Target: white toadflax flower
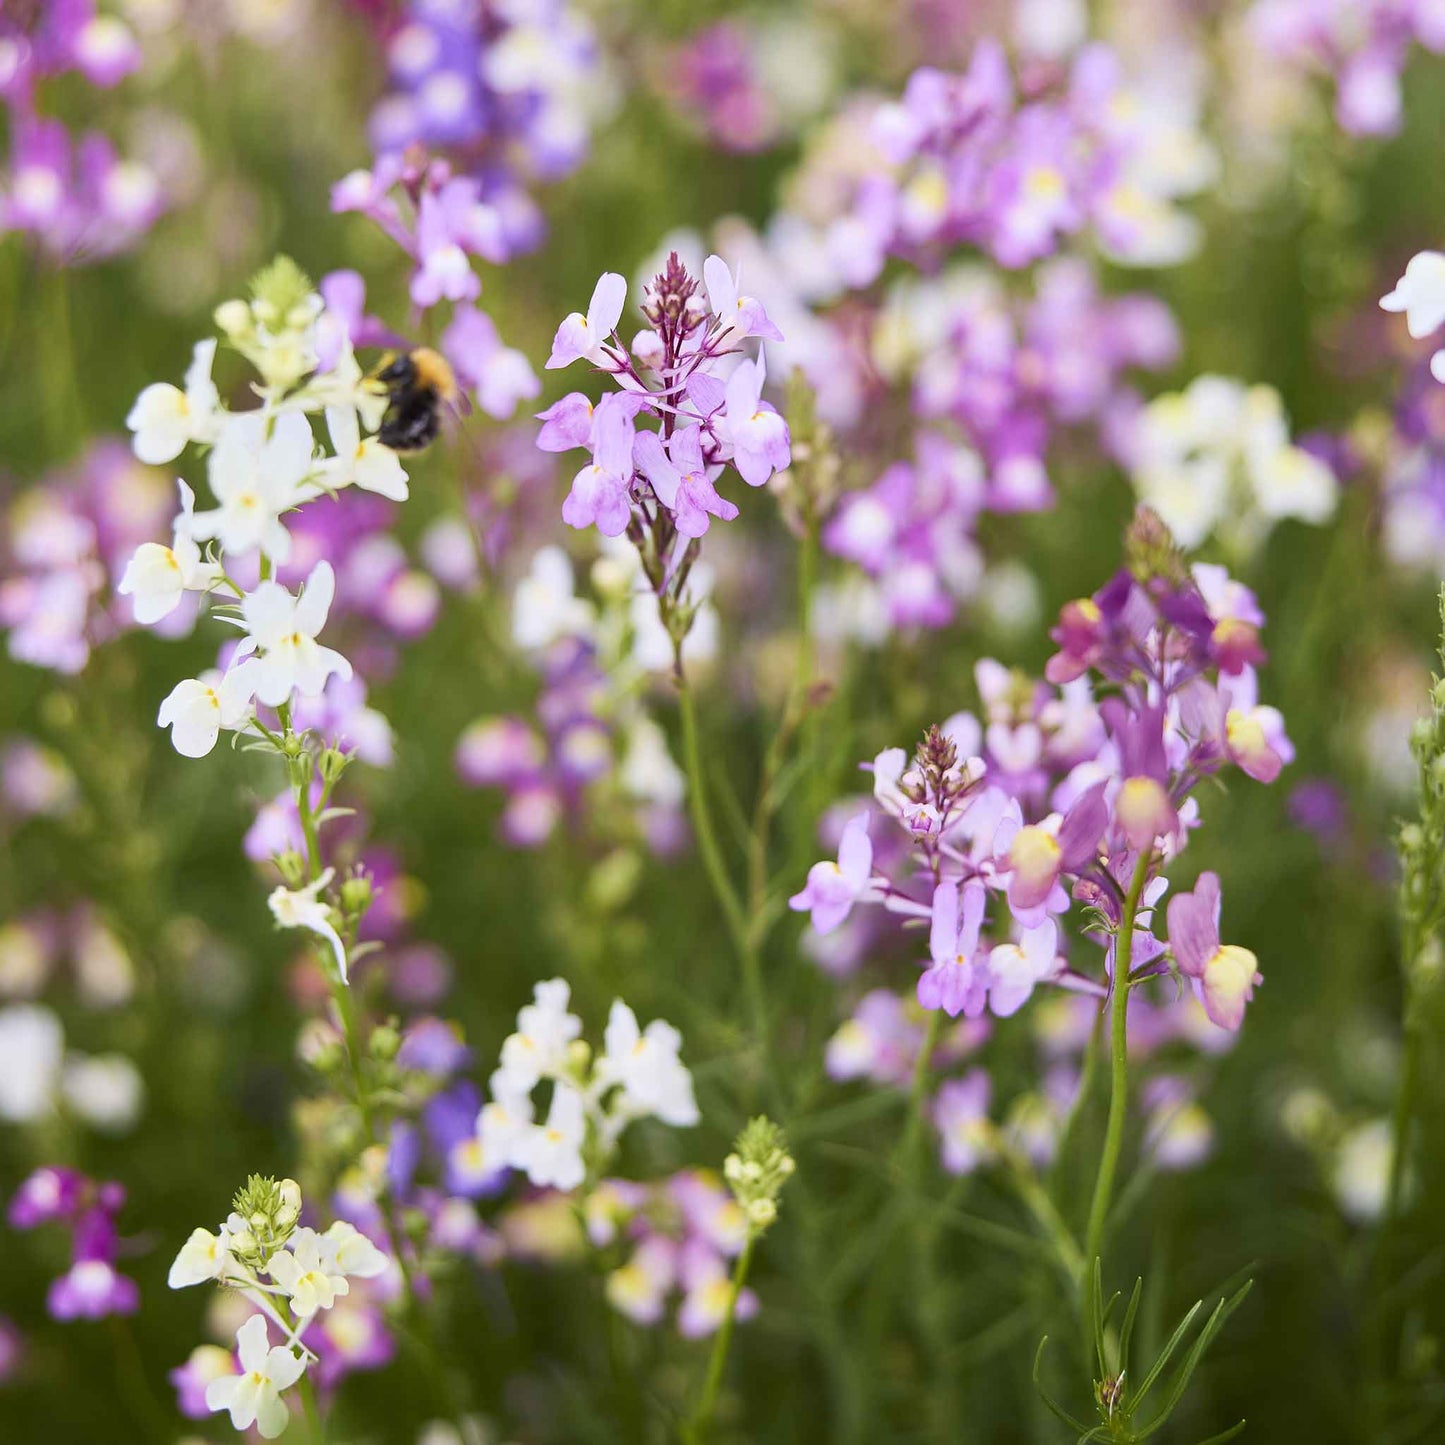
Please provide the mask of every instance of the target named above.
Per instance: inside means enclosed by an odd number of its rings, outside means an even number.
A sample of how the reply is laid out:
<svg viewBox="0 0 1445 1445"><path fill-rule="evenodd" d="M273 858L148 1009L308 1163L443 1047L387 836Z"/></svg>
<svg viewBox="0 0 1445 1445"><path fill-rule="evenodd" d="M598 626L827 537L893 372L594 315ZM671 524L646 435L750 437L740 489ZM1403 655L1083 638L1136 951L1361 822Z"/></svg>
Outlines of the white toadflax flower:
<svg viewBox="0 0 1445 1445"><path fill-rule="evenodd" d="M613 1003L604 1037L606 1053L597 1070L604 1079L618 1083L624 1095L624 1107L637 1116L654 1115L665 1123L678 1127L690 1127L699 1121L690 1073L680 1061L681 1035L671 1024L655 1019L641 1032L633 1010L619 999Z"/></svg>
<svg viewBox="0 0 1445 1445"><path fill-rule="evenodd" d="M321 1309L330 1309L337 1298L350 1292L347 1279L337 1266L334 1253L325 1239L312 1228L300 1228L292 1235L288 1248L277 1253L269 1262L268 1272L272 1280L290 1299L292 1308L298 1318L308 1318Z"/></svg>
<svg viewBox="0 0 1445 1445"><path fill-rule="evenodd" d="M227 554L243 554L258 548L275 562L284 563L290 554L290 538L281 520L282 514L316 494L315 441L309 421L299 412L287 412L270 418L256 411L229 417L208 462L208 483L219 505L215 509L195 514L189 530L197 540L215 539Z"/></svg>
<svg viewBox="0 0 1445 1445"><path fill-rule="evenodd" d="M1138 497L1158 512L1181 546L1193 549L1214 534L1236 548L1250 550L1259 545L1276 522L1289 516L1317 526L1329 520L1335 510L1338 490L1335 476L1324 462L1292 443L1280 395L1271 387L1253 386L1223 376L1205 375L1196 378L1183 392L1159 396L1140 413L1132 441L1131 472Z"/></svg>
<svg viewBox="0 0 1445 1445"><path fill-rule="evenodd" d="M278 925L285 928L303 928L330 942L342 983L349 982L345 944L332 922L330 907L318 894L329 885L335 870L328 868L316 879L300 889L289 890L283 885L275 888L268 899L270 909Z"/></svg>
<svg viewBox="0 0 1445 1445"><path fill-rule="evenodd" d="M156 383L146 387L140 394L126 420L127 427L134 433L133 450L138 459L145 463L159 465L175 460L189 443L207 443L215 439L221 419L219 395L211 377L217 341L209 337L195 346L191 365L186 374L184 391L168 383Z"/></svg>
<svg viewBox="0 0 1445 1445"><path fill-rule="evenodd" d="M270 1346L266 1320L261 1315L253 1315L237 1331L237 1348L242 1372L212 1381L205 1390L206 1406L214 1412L227 1411L236 1430L249 1430L253 1424L263 1439L275 1439L284 1432L289 1421L289 1411L279 1394L299 1381L306 1368L305 1360L286 1346Z"/></svg>
<svg viewBox="0 0 1445 1445"><path fill-rule="evenodd" d="M374 437L362 437L360 416L354 406L328 406L325 412L328 430L335 455L323 468L323 479L327 487L337 490L353 484L362 489L398 502L407 500L409 492L407 475L395 451Z"/></svg>
<svg viewBox="0 0 1445 1445"><path fill-rule="evenodd" d="M490 1099L477 1118L477 1138L482 1164L487 1171L509 1167L523 1171L534 1185L571 1191L585 1180L588 1162L604 1165L629 1122L653 1116L674 1127L689 1127L699 1120L691 1075L680 1059L681 1035L661 1019L641 1029L633 1011L619 999L613 1005L605 1035L605 1053L595 1055L579 1038L582 1021L568 1011L570 995L566 981L556 978L534 986L534 1002L520 1010L517 1031L504 1043L501 1064L490 1079ZM552 1097L545 1123L536 1123L531 1091L543 1080L552 1084Z"/></svg>
<svg viewBox="0 0 1445 1445"><path fill-rule="evenodd" d="M0 1119L14 1123L29 1123L50 1112L62 1065L64 1046L63 1032L59 1019L49 1008L34 1004L22 1004L0 1009Z"/></svg>
<svg viewBox="0 0 1445 1445"><path fill-rule="evenodd" d="M214 748L221 729L235 730L241 727L249 717L254 693L252 665L243 661L229 670L224 676L214 671L178 683L162 703L157 716L158 727L171 727L173 745L181 755L194 758L205 756Z"/></svg>
<svg viewBox="0 0 1445 1445"><path fill-rule="evenodd" d="M1445 252L1425 251L1414 256L1408 264L1406 271L1393 290L1382 299L1380 305L1386 311L1405 314L1410 337L1418 339L1429 335L1445 324ZM1445 348L1433 354L1431 365L1432 372L1438 380L1445 382Z"/></svg>
<svg viewBox="0 0 1445 1445"><path fill-rule="evenodd" d="M313 570L296 598L278 582L264 582L242 599L241 611L249 635L241 647L246 651L259 649L260 655L252 667L251 683L257 700L269 706L280 706L296 691L304 697L318 697L333 674L349 680L352 668L341 654L316 642L316 637L326 620L334 593L335 579L330 563L322 561Z"/></svg>
<svg viewBox="0 0 1445 1445"><path fill-rule="evenodd" d="M182 511L175 520L172 545L168 547L157 543L142 543L128 564L117 588L118 594L132 596L135 620L143 626L158 622L174 610L186 590L205 590L220 578L220 566L205 559L191 531L195 497L193 491L184 481L179 481Z"/></svg>

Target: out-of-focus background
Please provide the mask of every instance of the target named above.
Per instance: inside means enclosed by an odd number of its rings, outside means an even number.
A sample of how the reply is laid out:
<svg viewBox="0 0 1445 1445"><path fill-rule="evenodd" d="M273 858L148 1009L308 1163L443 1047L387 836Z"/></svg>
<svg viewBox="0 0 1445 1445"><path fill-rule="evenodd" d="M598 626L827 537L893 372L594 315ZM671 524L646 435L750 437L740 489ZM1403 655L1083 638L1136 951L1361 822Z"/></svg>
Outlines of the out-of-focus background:
<svg viewBox="0 0 1445 1445"><path fill-rule="evenodd" d="M1117 1266L1148 1273L1151 1331L1239 1270L1258 1281L1166 1438L1192 1441L1247 1415L1250 1440L1359 1440L1368 1327L1363 1311L1401 1027L1392 828L1413 806L1409 726L1426 707L1445 540L1445 390L1426 370L1430 348L1377 306L1415 252L1445 242L1445 28L1427 5L923 0L413 5L312 0L140 0L102 5L85 64L15 81L16 56L68 7L8 1L0 18L0 85L9 118L0 160L0 478L8 655L0 659L0 1196L43 1163L124 1184L121 1268L139 1283L141 1310L125 1320L58 1322L46 1311L47 1284L69 1264L63 1234L0 1230L0 1438L17 1441L229 1439L225 1419L183 1420L167 1376L211 1330L198 1292L168 1292L165 1269L193 1226L213 1227L249 1171L305 1176L320 1130L302 1026L325 995L313 964L268 917L267 811L285 781L243 751L180 759L153 718L172 682L215 663L215 631L165 639L135 628L112 589L130 547L167 534L173 479L130 458L124 418L142 386L180 377L215 308L279 251L316 276L348 268L366 278L367 309L407 332L407 258L367 217L333 211L332 186L408 130L488 172L518 229L505 264L481 264L481 304L544 384L505 420L476 407L413 467L410 502L359 506L322 524L342 584L334 623L391 729L387 766L354 765L344 800L362 811L346 844L383 882L361 985L374 1014L456 1019L484 1077L534 981L560 973L595 1022L615 994L683 1029L705 1119L699 1130L628 1138L636 1178L719 1163L741 1118L730 1083L741 1026L734 964L682 820L610 794L587 805L468 784L459 745L478 718L535 718L540 673L508 639L508 599L539 546L564 543L583 570L596 551L557 516L573 468L533 448L534 413L567 389L542 368L554 328L609 268L637 280L670 248L738 260L789 340L769 366L809 388L838 448L840 491L867 488L912 452L923 393L958 389L939 409L982 451L999 441L973 409L986 387L1011 388L1022 445L1048 469L1047 506L985 510L928 618L900 615L883 574L825 539L817 648L834 687L824 744L780 811L775 863L802 884L824 808L856 785L854 763L979 700L973 665L988 656L1038 675L1057 607L1108 577L1136 499L1127 436L1145 402L1211 374L1276 389L1282 426L1331 476L1328 516L1248 519L1237 496L1204 521L1196 550L1252 586L1267 620L1263 690L1285 717L1297 756L1278 785L1213 795L1189 856L1226 880L1229 934L1257 953L1266 979L1234 1049L1190 1063L1208 1136L1197 1163L1153 1178ZM1085 33L1109 45L1173 152L1154 160L1196 180L1167 198L1188 231L1160 266L1092 237L1022 269L951 237L858 280L821 239L865 160L862 119L926 65L962 72L985 36L1010 52L1022 104L1065 87ZM754 1440L1058 1440L1028 1380L1057 1292L1008 1251L950 1232L940 1247L958 1415L929 1424L923 1365L902 1339L857 1359L849 1303L818 1288L857 1225L843 1212L828 1226L769 1239L754 1276L760 1312L739 1328L730 1374ZM656 1404L688 1397L708 1348L664 1321L616 1337L577 1297L587 1271L569 1226L507 1199L479 1206L497 1248L441 1283L452 1365L496 1440L663 1439ZM762 493L706 540L717 635L698 667L708 744L747 799L791 677L793 537L776 501ZM823 1049L871 985L913 986L911 961L868 957L820 966L789 917L770 937L764 973L780 1035L818 1116L858 1101L856 1116L796 1130L799 1171L818 1200L844 1199L897 1122L868 1116L867 1085L826 1078ZM1440 1438L1440 1073L1428 1065L1405 1253L1424 1304L1402 1374L1401 1441ZM404 1348L390 1369L347 1376L333 1439L413 1442L437 1409L429 1372ZM1104 357L1096 299L1068 310L1049 286L1158 298L1126 359ZM469 24L481 54L510 42L503 79L427 88ZM1037 1027L1020 1018L993 1039L996 1081L1036 1073ZM462 509L490 540L487 578L453 565ZM646 711L675 735L665 666L638 682ZM537 94L531 117L498 140L499 92ZM997 1190L977 1181L968 1207L1005 1218ZM1204 432L1246 425L1226 409Z"/></svg>

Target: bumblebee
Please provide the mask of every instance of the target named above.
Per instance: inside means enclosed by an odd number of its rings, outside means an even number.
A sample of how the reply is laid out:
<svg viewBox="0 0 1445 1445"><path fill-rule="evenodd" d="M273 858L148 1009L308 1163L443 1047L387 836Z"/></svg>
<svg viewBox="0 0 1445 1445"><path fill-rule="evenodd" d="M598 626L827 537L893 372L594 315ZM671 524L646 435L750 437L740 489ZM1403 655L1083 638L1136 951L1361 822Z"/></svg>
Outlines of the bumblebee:
<svg viewBox="0 0 1445 1445"><path fill-rule="evenodd" d="M378 433L380 442L396 451L418 451L429 445L440 432L440 407L456 403L458 389L452 368L441 354L429 348L418 348L405 353L387 352L381 359L372 377L385 390L388 402Z"/></svg>

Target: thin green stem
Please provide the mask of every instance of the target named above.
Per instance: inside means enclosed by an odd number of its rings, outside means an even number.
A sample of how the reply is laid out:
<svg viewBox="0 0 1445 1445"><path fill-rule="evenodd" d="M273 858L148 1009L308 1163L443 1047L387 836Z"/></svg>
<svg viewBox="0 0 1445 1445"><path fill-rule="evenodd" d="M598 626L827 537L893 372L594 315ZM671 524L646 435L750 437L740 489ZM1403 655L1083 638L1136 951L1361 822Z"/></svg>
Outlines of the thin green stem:
<svg viewBox="0 0 1445 1445"><path fill-rule="evenodd" d="M1083 1262L1083 1319L1086 1344L1085 1357L1088 1361L1094 1309L1094 1265L1099 1258L1113 1191L1126 1123L1128 1087L1127 1014L1132 947L1138 905L1149 874L1153 850L1143 850L1140 854L1124 904L1115 944L1112 987L1109 1001L1111 1034L1111 1090L1105 1137L1088 1219Z"/></svg>
<svg viewBox="0 0 1445 1445"><path fill-rule="evenodd" d="M914 1068L910 1084L908 1116L895 1158L895 1165L912 1174L916 1154L920 1146L924 1121L923 1099L927 1088L931 1058L936 1049L944 1015L941 1009L930 1010L924 1038Z"/></svg>
<svg viewBox="0 0 1445 1445"><path fill-rule="evenodd" d="M1392 1229L1400 1213L1408 1164L1409 1146L1415 1101L1420 1075L1422 1031L1419 1020L1413 1017L1411 1004L1407 1000L1400 1074L1393 1113L1392 1135L1393 1149L1384 1210L1381 1223L1381 1239Z"/></svg>
<svg viewBox="0 0 1445 1445"><path fill-rule="evenodd" d="M713 1414L731 1343L738 1300L745 1283L751 1261L754 1239L750 1233L735 1263L722 1322L714 1341L701 1394L697 1405L684 1430L685 1438L693 1445L702 1445Z"/></svg>
<svg viewBox="0 0 1445 1445"><path fill-rule="evenodd" d="M676 673L683 737L684 765L688 780L690 810L701 856L714 893L723 912L730 935L742 966L744 985L759 1045L766 1048L768 1034L766 1002L762 985L760 959L757 950L751 947L748 920L737 890L731 880L718 843L707 795L706 780L702 765L694 697L683 667L679 645Z"/></svg>

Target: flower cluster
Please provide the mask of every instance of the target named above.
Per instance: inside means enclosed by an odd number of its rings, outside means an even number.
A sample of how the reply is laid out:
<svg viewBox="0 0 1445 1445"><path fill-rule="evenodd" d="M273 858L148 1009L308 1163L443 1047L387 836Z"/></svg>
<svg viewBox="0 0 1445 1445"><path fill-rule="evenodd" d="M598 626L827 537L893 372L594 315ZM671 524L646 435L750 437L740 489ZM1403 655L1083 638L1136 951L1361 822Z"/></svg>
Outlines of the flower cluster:
<svg viewBox="0 0 1445 1445"><path fill-rule="evenodd" d="M508 799L501 826L503 836L516 847L538 847L561 822L574 827L587 824L606 835L638 835L656 852L674 850L683 835L684 777L669 754L663 732L641 707L637 695L647 667L671 663L671 646L665 634L657 639L656 605L650 593L635 592L624 554L616 551L593 567L594 578L601 578L601 608L575 594L572 564L562 549L551 545L536 553L513 598L513 638L539 668L543 687L534 707L540 730L516 715L477 719L463 734L456 749L457 770L469 785L504 789Z"/></svg>
<svg viewBox="0 0 1445 1445"><path fill-rule="evenodd" d="M763 397L765 358L738 357L747 338L776 339L781 336L759 301L740 291L738 277L715 255L706 260L701 288L675 251L644 290L641 312L648 325L626 346L616 333L626 303L627 283L619 273L604 273L595 287L586 316L573 312L558 327L547 366L556 369L583 358L613 379L619 388L594 405L582 392L571 393L545 411L537 445L546 451L590 450L593 460L576 474L562 509L563 521L579 530L594 526L606 538L626 536L635 549L664 630L680 654L703 598L688 586L699 547L713 520L733 520L739 511L715 486L729 463L747 485L759 488L790 464L791 452L787 423ZM638 424L649 416L657 422L656 430Z"/></svg>
<svg viewBox="0 0 1445 1445"><path fill-rule="evenodd" d="M133 1062L122 1053L88 1054L65 1047L64 1028L56 1012L41 1003L23 1003L0 1008L0 1121L29 1124L46 1122L59 1112L106 1134L124 1134L136 1124L144 1108L145 1091L142 1079ZM11 935L0 940L11 958L29 942ZM28 951L19 953L22 964L37 961ZM129 971L129 959L121 952L118 962ZM103 967L116 961L114 955L100 961ZM104 1007L106 999L90 998Z"/></svg>
<svg viewBox="0 0 1445 1445"><path fill-rule="evenodd" d="M543 235L543 217L526 189L528 182L557 180L571 172L586 156L593 117L606 100L592 28L576 7L562 0L406 0L385 43L391 90L372 113L371 134L381 169L393 166L406 151L421 147L444 156L497 218L500 260L534 247Z"/></svg>
<svg viewBox="0 0 1445 1445"><path fill-rule="evenodd" d="M97 1183L70 1169L47 1167L33 1172L11 1196L6 1219L14 1229L27 1230L50 1224L62 1224L71 1234L72 1268L51 1283L45 1304L52 1318L62 1321L134 1314L140 1307L139 1289L133 1280L116 1270L121 1244L115 1221L125 1203L125 1189L116 1182Z"/></svg>
<svg viewBox="0 0 1445 1445"><path fill-rule="evenodd" d="M162 704L158 720L183 755L199 758L212 750L221 730L267 732L255 708L286 709L293 699L318 699L334 676L344 683L352 675L349 661L317 641L335 594L335 573L329 562L318 560L297 594L274 579L271 569L290 560L293 542L285 517L310 500L353 486L396 501L407 498L407 477L397 454L374 437L386 399L361 373L347 332L292 262L283 257L256 278L251 301L231 300L217 309L217 322L228 346L248 360L258 373L261 407L237 413L226 408L211 374L217 340L200 341L183 390L161 382L144 389L128 418L138 457L160 465L175 460L190 444L207 448L207 479L215 506L197 510L195 492L182 480L171 544L146 543L135 552L117 591L132 598L138 622L154 625L174 612L188 593L212 594L227 604L221 614L243 634L224 670L179 683ZM319 450L311 418L323 412L332 450Z"/></svg>
<svg viewBox="0 0 1445 1445"><path fill-rule="evenodd" d="M1161 874L1198 822L1197 783L1231 763L1259 781L1272 781L1293 754L1277 711L1257 705L1254 667L1262 658L1254 597L1219 568L1187 569L1157 517L1142 509L1128 537L1130 566L1092 597L1067 604L1053 635L1060 648L1047 665L1048 684L1035 684L992 663L979 668L988 726L965 713L929 730L911 762L901 747L883 751L873 762L874 798L842 831L836 862L816 863L790 906L809 913L819 934L834 930L861 904L929 927L929 958L917 987L919 1003L952 1016L1013 1015L1043 983L1099 994L1106 985L1070 965L1057 919L1076 900L1086 907L1086 932L1104 944L1110 974L1116 933L1126 924L1132 937L1129 982L1171 971L1191 985L1214 1024L1237 1029L1259 977L1252 953L1220 942L1218 881L1210 874L1170 903L1168 946L1152 932L1152 915L1167 885ZM877 868L871 830L879 812L908 846L892 875ZM1094 672L1111 693L1096 702L1087 676Z"/></svg>
<svg viewBox="0 0 1445 1445"><path fill-rule="evenodd" d="M831 38L819 25L787 19L772 25L734 18L708 24L679 44L668 47L660 61L660 86L675 107L720 150L749 154L769 148L818 112L828 100L835 80Z"/></svg>
<svg viewBox="0 0 1445 1445"><path fill-rule="evenodd" d="M965 72L957 75L926 67L911 75L900 101L877 108L867 130L874 153L861 163L855 156L848 203L826 226L824 244L849 286L865 286L878 277L888 256L921 257L960 243L976 246L1004 267L1023 267L1055 252L1064 240L1089 228L1106 252L1133 265L1166 265L1188 256L1197 243L1196 226L1174 203L1206 185L1213 172L1213 155L1191 122L1150 105L1130 88L1118 55L1103 44L1086 46L1072 59L1065 82L1048 96L1033 93L1013 72L1002 45L986 38L976 46Z"/></svg>
<svg viewBox="0 0 1445 1445"><path fill-rule="evenodd" d="M9 7L0 21L0 100L6 108L9 148L0 182L0 234L10 231L32 235L48 257L62 265L97 260L131 249L165 209L161 185L154 171L137 160L122 158L106 135L94 131L75 139L62 122L45 115L37 93L44 83L74 73L97 88L113 88L141 65L141 48L129 26L116 16L99 14L94 0L74 0L67 4Z"/></svg>
<svg viewBox="0 0 1445 1445"><path fill-rule="evenodd" d="M165 524L171 503L163 475L139 464L121 442L103 441L93 444L76 463L47 476L16 498L5 517L5 576L0 582L0 625L8 629L8 651L15 660L69 675L84 669L92 650L133 624L128 606L115 600L114 591L135 548ZM167 633L184 632L194 621L194 609L179 609L164 623Z"/></svg>
<svg viewBox="0 0 1445 1445"><path fill-rule="evenodd" d="M1387 136L1398 132L1402 117L1401 77L1415 44L1438 54L1445 51L1445 18L1432 0L1256 0L1248 15L1250 39L1270 54L1310 74L1324 74L1335 83L1335 119L1344 130L1357 136Z"/></svg>
<svg viewBox="0 0 1445 1445"><path fill-rule="evenodd" d="M563 979L555 979L536 985L533 1003L519 1011L516 1031L504 1041L499 1066L489 1081L489 1100L476 1119L482 1159L489 1169L513 1168L524 1173L533 1184L571 1191L599 1174L613 1154L623 1130L634 1120L655 1117L672 1127L690 1127L699 1120L691 1075L679 1057L681 1038L675 1027L656 1019L642 1031L632 1010L620 1000L613 1002L604 1036L604 1051L595 1057L581 1039L582 1021L569 1011L570 988ZM545 1124L534 1122L533 1092L543 1081L551 1083L551 1100Z"/></svg>
<svg viewBox="0 0 1445 1445"><path fill-rule="evenodd" d="M598 1250L626 1249L626 1259L607 1273L606 1292L609 1304L637 1325L654 1326L663 1321L674 1301L676 1328L684 1338L700 1338L714 1333L721 1323L728 1299L730 1262L742 1251L749 1228L740 1206L712 1174L684 1170L654 1185L607 1178L591 1193L585 1206L588 1241ZM755 1315L759 1302L751 1291L743 1290L737 1302L737 1318Z"/></svg>
<svg viewBox="0 0 1445 1445"><path fill-rule="evenodd" d="M777 1219L779 1197L786 1182L795 1171L795 1162L788 1150L786 1138L780 1128L765 1116L758 1116L750 1120L738 1137L724 1164L724 1175L735 1198L742 1210L750 1236L758 1237Z"/></svg>
<svg viewBox="0 0 1445 1445"><path fill-rule="evenodd" d="M1337 481L1327 462L1292 442L1279 393L1267 386L1250 386L1226 377L1205 375L1196 378L1183 392L1158 396L1139 414L1127 447L1134 485L1140 500L1157 512L1183 547L1196 548L1213 535L1238 554L1256 549L1278 520L1293 517L1318 526L1332 518L1337 502Z"/></svg>
<svg viewBox="0 0 1445 1445"><path fill-rule="evenodd" d="M323 1233L299 1224L302 1210L301 1191L294 1181L252 1176L234 1199L232 1212L215 1233L197 1227L172 1263L167 1281L173 1290L211 1281L236 1292L256 1309L236 1333L239 1372L220 1374L204 1386L204 1402L209 1412L227 1411L236 1430L257 1429L263 1439L274 1439L286 1429L290 1413L281 1393L298 1383L317 1357L302 1336L350 1291L350 1279L374 1279L388 1269L389 1260L367 1237L346 1221L338 1221ZM272 1328L279 1332L280 1342L272 1345Z"/></svg>

